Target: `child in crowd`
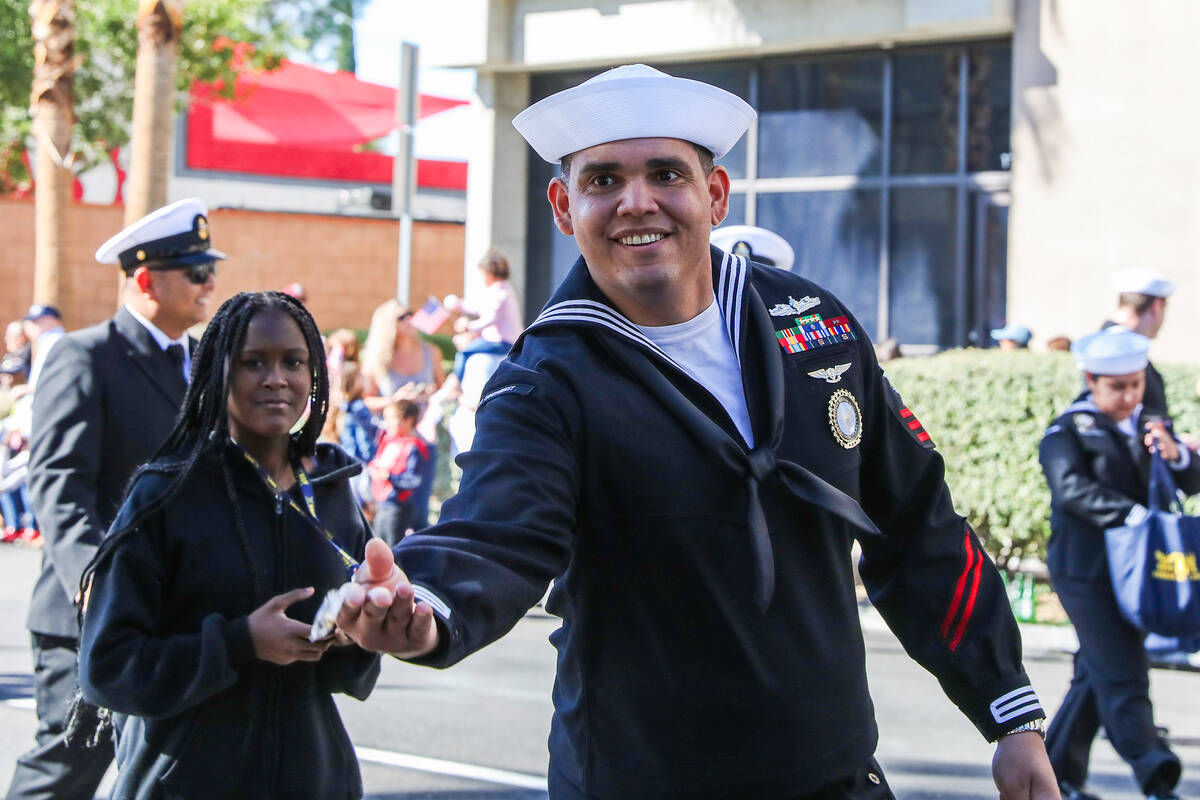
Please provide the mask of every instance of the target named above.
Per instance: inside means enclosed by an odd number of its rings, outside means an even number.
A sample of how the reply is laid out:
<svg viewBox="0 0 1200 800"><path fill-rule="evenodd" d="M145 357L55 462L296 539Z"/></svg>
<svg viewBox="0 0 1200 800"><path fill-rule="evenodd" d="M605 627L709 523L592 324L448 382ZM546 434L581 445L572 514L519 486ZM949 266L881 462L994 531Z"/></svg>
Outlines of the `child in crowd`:
<svg viewBox="0 0 1200 800"><path fill-rule="evenodd" d="M514 290L508 280L510 269L506 258L497 248L491 248L479 263L480 287L464 300L452 295L446 297L443 303L447 309L460 315L455 324L456 334L453 340L458 351L454 362L453 373L461 383L467 359L480 352L505 356L523 330L520 311Z"/></svg>
<svg viewBox="0 0 1200 800"><path fill-rule="evenodd" d="M375 454L378 430L371 413L363 401L364 385L358 364L353 361L347 361L342 364L340 386L341 403L335 414L336 440L345 451L361 462L368 463L372 460Z"/></svg>
<svg viewBox="0 0 1200 800"><path fill-rule="evenodd" d="M373 525L375 533L391 545L395 545L412 528L417 511L415 497L420 495L419 489L432 479L432 462L428 443L414 432L420 416L420 407L413 400L401 399L390 403L383 409L383 431L378 441L375 458L369 464L372 496L377 505Z"/></svg>
<svg viewBox="0 0 1200 800"><path fill-rule="evenodd" d="M354 331L344 328L332 331L325 340L327 364L331 382L331 386L335 387L340 383L343 366L346 362L357 362L359 355L359 344L358 339Z"/></svg>

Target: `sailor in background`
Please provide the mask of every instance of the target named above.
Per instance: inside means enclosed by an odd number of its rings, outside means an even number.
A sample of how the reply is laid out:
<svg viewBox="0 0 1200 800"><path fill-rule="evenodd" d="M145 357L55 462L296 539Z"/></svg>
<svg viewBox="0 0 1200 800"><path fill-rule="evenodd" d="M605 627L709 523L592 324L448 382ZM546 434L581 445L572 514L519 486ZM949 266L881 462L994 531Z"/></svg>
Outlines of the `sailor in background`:
<svg viewBox="0 0 1200 800"><path fill-rule="evenodd" d="M734 225L714 229L710 237L711 244L726 252L763 264L790 271L794 263L795 256L793 248L784 238L765 228L746 225Z"/></svg>
<svg viewBox="0 0 1200 800"><path fill-rule="evenodd" d="M1114 271L1112 278L1113 287L1118 295L1118 306L1110 318L1103 323L1102 329L1107 329L1115 325L1123 326L1150 339L1156 338L1164 322L1167 302L1177 286L1155 270L1146 267ZM1147 362L1145 372L1144 413L1163 419L1170 419L1163 378L1151 363Z"/></svg>
<svg viewBox="0 0 1200 800"><path fill-rule="evenodd" d="M1032 332L1028 327L1020 324L1011 323L999 328L990 331L991 338L997 343L999 350L1008 351L1027 349L1032 337Z"/></svg>
<svg viewBox="0 0 1200 800"><path fill-rule="evenodd" d="M92 799L114 753L110 743L93 748L67 745L63 736L68 702L75 690L79 629L74 601L82 573L116 513L129 478L169 435L186 390L194 341L186 330L207 318L208 303L213 291L217 261L226 255L212 248L205 204L188 198L155 211L121 231L95 252L98 263L119 265L126 275L122 296L123 306L110 320L63 336L48 354L34 395L29 486L35 513L45 543L40 577L34 587L26 625L32 633L38 725L35 748L19 758L7 798Z"/></svg>
<svg viewBox="0 0 1200 800"><path fill-rule="evenodd" d="M1038 454L1051 492L1051 529L1047 561L1053 586L1079 637L1071 686L1047 732L1046 746L1065 800L1094 800L1095 796L1083 791L1088 772L1089 750L1101 724L1115 750L1129 763L1146 797L1170 799L1182 772L1179 760L1155 730L1149 693L1148 660L1141 632L1123 618L1115 601L1105 545L1105 530L1135 522L1147 513L1150 447L1156 445L1172 470L1179 488L1190 494L1200 490L1200 461L1176 440L1161 417L1151 415L1142 403L1150 339L1118 325L1080 339L1072 348L1088 387L1047 430Z"/></svg>

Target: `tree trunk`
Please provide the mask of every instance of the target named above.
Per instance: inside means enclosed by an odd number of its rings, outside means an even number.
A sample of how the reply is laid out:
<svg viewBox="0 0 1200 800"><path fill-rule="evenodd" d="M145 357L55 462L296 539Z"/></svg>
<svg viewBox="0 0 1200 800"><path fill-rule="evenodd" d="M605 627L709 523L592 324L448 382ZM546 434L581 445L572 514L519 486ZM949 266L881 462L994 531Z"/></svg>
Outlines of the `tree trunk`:
<svg viewBox="0 0 1200 800"><path fill-rule="evenodd" d="M31 26L34 44L34 65L31 98L36 145L34 302L63 307L69 294L64 279L62 243L64 239L67 211L73 179L70 155L74 118L73 78L77 63L74 53L75 36L74 0L33 0L30 5Z"/></svg>
<svg viewBox="0 0 1200 800"><path fill-rule="evenodd" d="M171 147L174 116L175 81L185 0L139 0L137 24L139 43L135 80L131 146L131 161L124 193L126 225L167 203L167 185L171 164Z"/></svg>

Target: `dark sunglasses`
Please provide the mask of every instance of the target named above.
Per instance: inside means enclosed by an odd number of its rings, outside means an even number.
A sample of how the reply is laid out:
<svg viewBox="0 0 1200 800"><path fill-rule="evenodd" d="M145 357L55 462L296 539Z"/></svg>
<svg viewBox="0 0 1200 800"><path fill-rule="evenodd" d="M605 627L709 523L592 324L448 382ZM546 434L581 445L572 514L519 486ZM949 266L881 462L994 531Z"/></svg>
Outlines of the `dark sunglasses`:
<svg viewBox="0 0 1200 800"><path fill-rule="evenodd" d="M155 268L160 271L177 270L185 271L186 276L191 283L201 285L207 282L210 277L217 275L217 260L212 260L189 264L174 264Z"/></svg>

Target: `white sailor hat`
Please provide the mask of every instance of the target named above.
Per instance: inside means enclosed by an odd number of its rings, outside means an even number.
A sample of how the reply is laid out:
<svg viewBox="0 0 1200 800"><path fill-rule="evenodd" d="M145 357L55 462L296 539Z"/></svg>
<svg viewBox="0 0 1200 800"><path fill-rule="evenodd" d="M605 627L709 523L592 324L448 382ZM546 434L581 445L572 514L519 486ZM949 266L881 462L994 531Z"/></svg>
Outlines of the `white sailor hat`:
<svg viewBox="0 0 1200 800"><path fill-rule="evenodd" d="M157 209L133 223L107 241L96 251L95 258L99 263L110 264L119 263L124 271L131 272L142 265L152 269L185 265L226 258L225 253L212 248L207 217L208 211L206 204L198 198L187 198Z"/></svg>
<svg viewBox="0 0 1200 800"><path fill-rule="evenodd" d="M1114 325L1095 333L1082 337L1071 346L1071 352L1075 356L1078 368L1085 372L1096 375L1124 375L1134 373L1146 368L1151 339L1122 326Z"/></svg>
<svg viewBox="0 0 1200 800"><path fill-rule="evenodd" d="M760 227L745 225L736 225L713 229L709 242L720 249L735 255L740 255L755 261L787 270L791 268L794 262L794 250L787 241L772 231Z"/></svg>
<svg viewBox="0 0 1200 800"><path fill-rule="evenodd" d="M1112 276L1113 288L1119 294L1130 293L1165 298L1169 297L1175 290L1175 283L1166 279L1162 274L1152 268L1137 268L1114 271Z"/></svg>
<svg viewBox="0 0 1200 800"><path fill-rule="evenodd" d="M755 112L745 101L730 92L702 82L671 76L648 66L638 64L617 67L535 103L514 118L513 125L543 159L557 164L563 157L598 144L634 138L677 138L700 145L719 158L731 150L755 118Z"/></svg>

